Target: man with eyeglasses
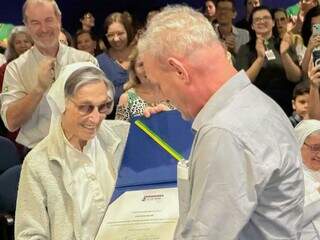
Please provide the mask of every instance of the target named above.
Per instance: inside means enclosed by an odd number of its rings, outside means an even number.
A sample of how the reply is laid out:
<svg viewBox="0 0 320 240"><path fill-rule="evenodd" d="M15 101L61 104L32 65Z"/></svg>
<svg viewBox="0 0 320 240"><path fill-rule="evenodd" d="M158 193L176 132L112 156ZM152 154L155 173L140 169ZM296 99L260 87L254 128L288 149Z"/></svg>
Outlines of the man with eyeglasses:
<svg viewBox="0 0 320 240"><path fill-rule="evenodd" d="M4 78L3 89L1 96L1 116L6 126L11 132L21 128L16 141L28 148L32 148L47 135L49 127L51 113L45 97L51 85L61 70L65 65L77 62L89 61L97 64L96 59L89 54L75 49L59 43L59 36L61 28L61 13L57 4L54 0L27 0L23 7L23 20L30 34L34 41L34 46L24 54L17 59L13 61L7 66Z"/></svg>
<svg viewBox="0 0 320 240"><path fill-rule="evenodd" d="M246 44L249 40L249 32L246 30L238 28L233 25L233 20L236 16L236 11L235 4L234 0L218 0L216 3L216 13L217 23L214 27L216 32L219 37L224 43L228 51L233 54L237 53L241 45Z"/></svg>

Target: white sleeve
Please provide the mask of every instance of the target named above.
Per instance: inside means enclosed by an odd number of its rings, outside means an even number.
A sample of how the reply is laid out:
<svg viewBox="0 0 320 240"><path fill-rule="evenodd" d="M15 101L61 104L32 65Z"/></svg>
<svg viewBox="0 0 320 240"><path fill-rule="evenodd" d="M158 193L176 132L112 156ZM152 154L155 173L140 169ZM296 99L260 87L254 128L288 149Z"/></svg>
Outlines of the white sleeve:
<svg viewBox="0 0 320 240"><path fill-rule="evenodd" d="M18 70L18 66L13 62L12 62L7 65L7 66L5 71L2 92L0 95L1 111L1 116L4 123L7 128L8 128L6 116L6 112L9 104L22 98L27 94L25 89L22 83L21 74Z"/></svg>
<svg viewBox="0 0 320 240"><path fill-rule="evenodd" d="M45 191L38 176L34 170L32 166L30 166L28 161L32 159L27 158L24 162L22 168L19 184L16 212L15 219L15 239L20 240L41 240L50 239L49 226L49 219L46 207L46 198Z"/></svg>

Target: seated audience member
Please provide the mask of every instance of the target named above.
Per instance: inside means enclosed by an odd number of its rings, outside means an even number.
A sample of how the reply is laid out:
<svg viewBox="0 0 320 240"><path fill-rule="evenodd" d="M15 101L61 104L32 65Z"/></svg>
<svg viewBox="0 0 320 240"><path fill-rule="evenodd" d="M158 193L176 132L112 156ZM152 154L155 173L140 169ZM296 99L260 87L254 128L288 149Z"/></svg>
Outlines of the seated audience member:
<svg viewBox="0 0 320 240"><path fill-rule="evenodd" d="M93 240L106 210L113 192L128 132L129 124L122 121L108 121L104 120L106 116L112 109L114 90L112 83L105 77L104 73L93 64L83 62L66 66L50 89L47 96L52 114L49 135L35 147L27 156L23 165L19 185L17 202L15 232L16 239L57 239L61 240L80 239Z"/></svg>
<svg viewBox="0 0 320 240"><path fill-rule="evenodd" d="M98 50L97 39L93 34L92 32L87 31L83 30L79 30L75 35L75 47L80 50L87 52L94 56L96 56L99 52Z"/></svg>
<svg viewBox="0 0 320 240"><path fill-rule="evenodd" d="M0 97L1 104L1 116L7 128L11 131L15 131L21 128L15 141L31 149L48 134L50 122L50 117L51 113L45 96L51 85L58 76L62 67L75 62L90 61L97 64L96 59L91 55L60 43L59 42L59 37L61 26L61 13L58 6L54 0L27 0L23 7L23 19L29 33L34 41L34 46L18 58L9 63L6 68L3 85L3 91ZM43 33L43 29L47 29L50 33L50 37Z"/></svg>
<svg viewBox="0 0 320 240"><path fill-rule="evenodd" d="M262 1L260 0L246 0L244 1L245 9L245 17L241 20L238 23L237 21L236 27L248 30L248 32L251 28L251 26L249 22L249 19L251 15L252 11L255 7L258 7L262 5Z"/></svg>
<svg viewBox="0 0 320 240"><path fill-rule="evenodd" d="M72 46L74 46L72 37L71 36L69 32L63 28L62 28L59 35L59 42L68 46L74 47Z"/></svg>
<svg viewBox="0 0 320 240"><path fill-rule="evenodd" d="M1 66L0 69L0 93L2 92L2 88L4 77L5 71L8 64L12 61L17 58L26 51L30 48L31 48L33 44L33 39L32 41L31 37L27 31L26 27L22 26L18 26L14 28L13 29L8 39L6 53L5 51L6 59L6 63ZM17 137L18 131L11 133L6 129L3 123L2 119L0 119L0 135L8 138L14 142L15 142L15 138ZM20 146L18 150L21 150ZM6 91L6 89L3 90Z"/></svg>
<svg viewBox="0 0 320 240"><path fill-rule="evenodd" d="M309 119L308 105L309 99L309 92L310 90L309 83L305 81L301 82L296 85L293 91L292 103L292 107L294 111L290 117L289 118L294 128L301 120L305 119Z"/></svg>
<svg viewBox="0 0 320 240"><path fill-rule="evenodd" d="M165 110L174 109L172 106L165 101L159 101L159 97L155 96L155 92L154 87L147 78L144 69L142 60L139 56L137 48L136 50L135 48L129 58L130 62L129 73L129 81L125 84L125 88L126 92L121 95L117 108L115 119L129 121L135 116L142 116L146 108L156 106L161 107Z"/></svg>
<svg viewBox="0 0 320 240"><path fill-rule="evenodd" d="M302 69L305 74L307 74L308 73L309 63L314 49L320 46L320 34L316 32L314 34L313 31L313 25L318 24L320 24L320 6L317 6L309 10L304 19L303 26L302 24L301 37L302 35L304 45L307 47L305 51L304 57L302 63Z"/></svg>
<svg viewBox="0 0 320 240"><path fill-rule="evenodd" d="M304 181L305 185L304 218L302 234L302 240L320 240L320 194L319 190L320 182L320 120L302 120L295 128L295 132L298 142L300 146L303 163Z"/></svg>
<svg viewBox="0 0 320 240"><path fill-rule="evenodd" d="M211 0L206 0L205 3L205 5L204 14L207 18L212 24L213 26L216 22L216 8L215 1Z"/></svg>
<svg viewBox="0 0 320 240"><path fill-rule="evenodd" d="M308 73L310 82L309 102L308 103L309 116L311 119L315 119L320 120L320 92L319 94L320 86L320 65L315 66L314 67L312 62L310 62L309 66L310 69Z"/></svg>
<svg viewBox="0 0 320 240"><path fill-rule="evenodd" d="M302 73L298 63L298 58L294 48L293 44L289 35L287 35L280 41L273 33L274 21L271 12L267 7L262 6L254 9L250 20L253 30L250 42L248 44L241 46L239 52L236 56L236 66L238 70L242 69L246 70L247 74L252 82L260 89L276 101L282 108L289 117L292 112L292 108L291 104L292 94L295 83L301 81Z"/></svg>
<svg viewBox="0 0 320 240"><path fill-rule="evenodd" d="M100 67L104 72L108 78L112 81L114 85L116 90L115 97L115 106L118 104L119 98L123 91L123 86L128 79L129 56L131 52L133 46L130 44L134 37L132 25L132 21L131 16L127 13L120 13L116 12L109 15L105 20L104 27L107 40L107 48L105 52L97 56L97 59ZM111 115L111 118L114 118L115 108L114 111Z"/></svg>
<svg viewBox="0 0 320 240"><path fill-rule="evenodd" d="M215 30L220 39L223 41L228 51L233 54L237 54L239 49L241 45L246 44L249 40L249 31L235 27L232 22L236 15L236 8L234 0L217 0L216 3L217 8L216 9L216 13L217 23L215 26Z"/></svg>
<svg viewBox="0 0 320 240"><path fill-rule="evenodd" d="M285 9L278 8L278 9L273 10L273 16L275 23L275 35L281 39L287 38L291 41L294 48L298 57L299 64L301 66L304 55L306 49L303 43L303 40L301 36L297 34L292 33L288 28L289 22L290 21L288 17L287 13ZM288 35L287 37L287 32L289 34L291 39L290 40Z"/></svg>

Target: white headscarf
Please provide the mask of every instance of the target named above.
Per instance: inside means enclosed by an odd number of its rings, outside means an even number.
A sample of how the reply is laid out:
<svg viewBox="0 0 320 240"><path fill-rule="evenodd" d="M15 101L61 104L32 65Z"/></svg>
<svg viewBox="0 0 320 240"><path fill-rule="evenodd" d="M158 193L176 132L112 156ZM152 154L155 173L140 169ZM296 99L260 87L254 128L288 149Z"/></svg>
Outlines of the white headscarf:
<svg viewBox="0 0 320 240"><path fill-rule="evenodd" d="M121 160L124 144L120 145L121 142L125 142L126 138L121 139L116 131L117 129L113 129L114 125L110 122L102 121L95 138L89 141L83 149L83 154L89 156L92 163L93 168L96 173L96 177L100 185L101 192L104 196L105 208L112 196L118 170ZM93 64L89 62L80 62L65 66L61 71L57 79L52 85L47 95L47 100L52 111L49 135L55 135L61 128L61 117L65 110L66 99L65 94L65 85L71 74L80 69L90 67L101 70ZM86 219L81 219L81 221L86 222L84 230L88 233L94 233L104 214L101 210L101 199L96 199L95 204L87 204L86 196L92 196L92 189L88 189L86 181L79 181L82 175L81 171L74 171L72 174L73 181L77 187L77 191L73 193L73 198L77 200L79 207L80 205L81 216L86 216ZM74 170L78 168L77 163L73 158L75 153L70 154L64 154L63 159L67 166ZM108 91L108 96L113 94ZM78 159L83 155L77 155ZM100 205L96 205L98 202Z"/></svg>
<svg viewBox="0 0 320 240"><path fill-rule="evenodd" d="M51 116L51 120L50 129L52 129L57 123L58 125L60 121L59 121L62 114L65 110L65 84L70 75L74 72L80 68L88 67L92 67L100 70L101 71L97 66L90 62L77 62L79 63L75 63L67 65L62 68L58 77L56 80L52 85L47 95L47 99L52 112Z"/></svg>
<svg viewBox="0 0 320 240"><path fill-rule="evenodd" d="M304 120L299 123L295 128L294 130L300 147L303 145L307 137L314 132L320 130L320 121L312 119L307 119L309 120Z"/></svg>

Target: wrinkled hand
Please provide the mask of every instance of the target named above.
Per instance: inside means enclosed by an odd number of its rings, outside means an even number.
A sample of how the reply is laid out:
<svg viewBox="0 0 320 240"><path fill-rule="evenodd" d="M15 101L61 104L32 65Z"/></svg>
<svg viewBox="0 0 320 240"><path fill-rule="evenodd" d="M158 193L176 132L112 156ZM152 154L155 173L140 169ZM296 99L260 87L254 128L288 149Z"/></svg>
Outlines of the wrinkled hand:
<svg viewBox="0 0 320 240"><path fill-rule="evenodd" d="M309 40L308 47L311 51L312 50L318 46L320 45L320 35L314 35L316 36L311 36Z"/></svg>
<svg viewBox="0 0 320 240"><path fill-rule="evenodd" d="M38 84L36 88L37 92L44 93L51 85L54 81L55 75L55 58L47 57L47 58L41 61L39 65L38 80Z"/></svg>
<svg viewBox="0 0 320 240"><path fill-rule="evenodd" d="M144 116L148 118L153 115L157 113L165 111L169 111L171 109L166 105L161 103L153 107L146 107L143 114L144 114Z"/></svg>
<svg viewBox="0 0 320 240"><path fill-rule="evenodd" d="M312 86L319 89L320 87L320 65L314 66L313 64L313 60L311 57L309 64L308 72L308 76L310 81L311 86Z"/></svg>
<svg viewBox="0 0 320 240"><path fill-rule="evenodd" d="M256 47L257 57L263 58L265 57L265 53L266 49L264 45L264 40L262 38L258 37L257 38L256 43Z"/></svg>
<svg viewBox="0 0 320 240"><path fill-rule="evenodd" d="M281 41L280 48L280 54L283 54L287 52L290 47L291 47L293 43L292 39L292 35L288 33L285 33Z"/></svg>

